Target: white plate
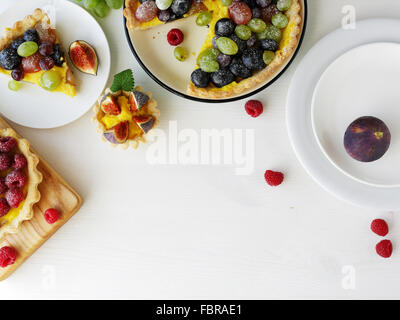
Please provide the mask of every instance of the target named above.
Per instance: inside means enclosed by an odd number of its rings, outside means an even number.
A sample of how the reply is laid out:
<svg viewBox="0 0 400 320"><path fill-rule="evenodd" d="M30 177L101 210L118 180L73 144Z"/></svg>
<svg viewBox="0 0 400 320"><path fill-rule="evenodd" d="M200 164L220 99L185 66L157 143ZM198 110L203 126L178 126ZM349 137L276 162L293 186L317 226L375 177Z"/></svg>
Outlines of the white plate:
<svg viewBox="0 0 400 320"><path fill-rule="evenodd" d="M400 21L388 19L372 19L357 22L357 28L353 30L347 30L339 29L331 33L318 42L307 54L298 67L292 79L287 98L287 124L289 136L296 155L306 170L320 185L340 198L357 205L382 210L393 210L400 209L400 187L390 187L384 188L361 183L355 180L337 169L322 152L316 140L312 129L311 118L311 107L313 92L316 85L322 74L331 63L345 52L361 45L376 42L395 42L400 43Z"/></svg>
<svg viewBox="0 0 400 320"><path fill-rule="evenodd" d="M97 22L89 13L79 6L67 0L25 0L10 8L0 15L0 31L2 36L4 28L12 26L17 21L32 13L37 8L44 8L49 5L54 5L56 17L55 24L64 49L68 55L68 48L70 43L76 40L84 40L93 45L98 55L99 61L99 67L97 76L88 75L79 71L69 63L77 81L77 95L73 98L58 92L50 93L34 84L24 83L22 88L16 93L8 89L9 76L0 74L0 112L7 118L21 125L34 128L53 128L67 124L79 118L89 110L104 89L108 79L110 70L110 49L105 34ZM49 11L52 21L53 17L51 11Z"/></svg>
<svg viewBox="0 0 400 320"><path fill-rule="evenodd" d="M360 182L377 186L388 187L400 186L400 132L398 124L400 119L400 92L398 82L400 75L400 44L394 43L374 43L361 46L346 52L331 64L323 74L314 91L312 106L312 121L314 132L322 150L337 168ZM343 144L344 133L350 123L361 116L374 116L384 121L391 131L392 138L390 148L382 158L376 161L367 163L355 160L348 155Z"/></svg>

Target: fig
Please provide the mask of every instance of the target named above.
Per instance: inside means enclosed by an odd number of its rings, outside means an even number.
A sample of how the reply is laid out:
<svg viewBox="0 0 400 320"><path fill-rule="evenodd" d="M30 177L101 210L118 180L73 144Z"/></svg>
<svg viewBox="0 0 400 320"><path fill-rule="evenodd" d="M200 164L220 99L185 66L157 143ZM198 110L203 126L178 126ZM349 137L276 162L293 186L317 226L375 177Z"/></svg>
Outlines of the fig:
<svg viewBox="0 0 400 320"><path fill-rule="evenodd" d="M82 40L72 42L69 49L69 55L72 62L76 68L82 72L89 74L97 75L98 63L98 58L96 53L94 49L91 45L86 42Z"/></svg>
<svg viewBox="0 0 400 320"><path fill-rule="evenodd" d="M125 121L120 123L115 126L110 130L104 132L104 137L110 142L114 144L119 144L123 143L128 139L129 129L129 121Z"/></svg>
<svg viewBox="0 0 400 320"><path fill-rule="evenodd" d="M383 121L375 117L369 116L365 116L357 119L350 124L345 133L344 138L344 146L348 154L355 159L362 162L371 162L380 159L386 152L390 146L391 136L389 129Z"/></svg>
<svg viewBox="0 0 400 320"><path fill-rule="evenodd" d="M121 112L121 110L115 98L115 97L110 94L107 94L102 100L100 105L102 110L105 114L114 115L119 115Z"/></svg>
<svg viewBox="0 0 400 320"><path fill-rule="evenodd" d="M150 99L149 96L142 92L138 91L132 91L129 96L129 103L131 112L134 112L143 107L149 100Z"/></svg>
<svg viewBox="0 0 400 320"><path fill-rule="evenodd" d="M133 119L143 131L145 133L149 132L152 128L154 124L154 118L151 116L134 116Z"/></svg>

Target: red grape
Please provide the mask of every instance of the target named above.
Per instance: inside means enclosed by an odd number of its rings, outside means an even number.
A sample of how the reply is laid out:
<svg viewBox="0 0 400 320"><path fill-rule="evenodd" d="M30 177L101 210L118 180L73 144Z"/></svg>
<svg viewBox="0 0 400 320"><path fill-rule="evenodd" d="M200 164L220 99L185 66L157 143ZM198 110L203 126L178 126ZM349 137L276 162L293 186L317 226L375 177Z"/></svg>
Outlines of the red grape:
<svg viewBox="0 0 400 320"><path fill-rule="evenodd" d="M135 14L138 21L143 22L147 22L153 20L157 15L159 10L154 1L146 1L139 6Z"/></svg>
<svg viewBox="0 0 400 320"><path fill-rule="evenodd" d="M54 48L52 43L47 42L43 42L39 47L39 51L41 55L45 56L49 56L53 54L54 52Z"/></svg>
<svg viewBox="0 0 400 320"><path fill-rule="evenodd" d="M22 69L24 72L25 73L32 73L37 72L41 70L40 65L40 60L44 57L38 52L36 52L36 53L28 57L23 58L21 63Z"/></svg>
<svg viewBox="0 0 400 320"><path fill-rule="evenodd" d="M271 23L271 21L272 17L281 12L277 9L276 5L272 4L267 7L261 9L261 18L267 23Z"/></svg>
<svg viewBox="0 0 400 320"><path fill-rule="evenodd" d="M239 25L243 24L245 25L250 21L252 17L252 13L250 8L246 3L242 2L232 2L230 6L228 7L230 19L231 18L235 24Z"/></svg>
<svg viewBox="0 0 400 320"><path fill-rule="evenodd" d="M53 68L55 64L54 60L50 57L45 57L40 60L40 68L43 70L49 70Z"/></svg>
<svg viewBox="0 0 400 320"><path fill-rule="evenodd" d="M12 71L11 76L14 80L19 81L21 81L24 77L24 72L20 69L16 69Z"/></svg>
<svg viewBox="0 0 400 320"><path fill-rule="evenodd" d="M57 38L55 29L49 28L44 28L41 23L37 23L39 24L36 24L35 28L39 36L39 38L41 43L46 42L52 43L53 44L55 43Z"/></svg>

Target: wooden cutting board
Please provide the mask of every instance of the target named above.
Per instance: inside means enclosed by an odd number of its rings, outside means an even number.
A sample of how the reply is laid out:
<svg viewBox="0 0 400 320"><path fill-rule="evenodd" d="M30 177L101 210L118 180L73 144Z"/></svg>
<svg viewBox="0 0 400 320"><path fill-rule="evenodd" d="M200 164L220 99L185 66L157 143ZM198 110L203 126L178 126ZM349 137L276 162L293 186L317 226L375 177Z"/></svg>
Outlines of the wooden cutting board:
<svg viewBox="0 0 400 320"><path fill-rule="evenodd" d="M39 187L41 198L39 202L33 206L34 215L31 220L23 222L19 229L18 233L7 235L4 239L0 241L0 247L8 245L14 247L18 253L17 261L12 265L5 268L0 268L0 281L8 277L20 266L48 239L66 222L78 211L82 203L81 197L39 156L40 160L38 168L43 175L43 180ZM49 208L57 208L61 214L61 219L53 224L48 224L45 220L43 215L45 210ZM10 127L0 116L0 129L6 128ZM31 148L34 153L35 151Z"/></svg>

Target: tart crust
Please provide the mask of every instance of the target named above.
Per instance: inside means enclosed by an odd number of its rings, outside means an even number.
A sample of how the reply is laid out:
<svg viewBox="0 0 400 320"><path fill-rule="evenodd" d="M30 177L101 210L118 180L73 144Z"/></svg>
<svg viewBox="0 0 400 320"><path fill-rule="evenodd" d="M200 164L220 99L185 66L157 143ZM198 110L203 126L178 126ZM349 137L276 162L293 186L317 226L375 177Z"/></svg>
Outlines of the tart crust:
<svg viewBox="0 0 400 320"><path fill-rule="evenodd" d="M104 133L106 129L101 120L105 114L101 109L101 101L106 95L110 94L116 97L123 95L127 97L129 96L129 92L124 91L112 92L108 87L105 91L104 94L100 96L93 108L95 115L92 119L93 122L97 123L97 130L101 135L103 141L109 143L111 146L116 147L120 146L122 149L126 149L130 148L137 149L142 141L143 145L148 142L148 138L151 137L152 130L159 125L159 121L160 111L157 107L157 101L152 98L152 92L145 92L142 87L138 86L133 89L133 90L142 92L149 96L149 100L146 105L146 107L148 110L148 114L154 117L154 123L152 129L147 133L145 133L132 139L128 139L124 143L118 144L114 144L109 141L104 137Z"/></svg>
<svg viewBox="0 0 400 320"><path fill-rule="evenodd" d="M41 196L37 186L42 182L43 177L37 166L39 162L38 156L31 151L29 142L25 139L20 138L15 131L10 128L0 130L0 137L10 136L16 139L19 151L27 158L28 183L26 187L26 197L22 206L19 210L18 215L14 217L11 221L6 222L4 221L0 221L0 240L6 235L10 233L16 233L21 223L32 218L34 213L33 209L33 205L39 201Z"/></svg>
<svg viewBox="0 0 400 320"><path fill-rule="evenodd" d="M44 29L51 27L50 19L46 13L42 9L38 8L34 10L32 15L26 16L23 20L15 22L12 28L7 28L4 36L0 40L0 51L4 49L9 46L11 42L22 36L26 31L34 27L40 23ZM66 70L65 81L72 86L76 87L76 82L72 72L69 67L67 62L64 62L63 66ZM59 41L57 33L56 35L58 41Z"/></svg>

